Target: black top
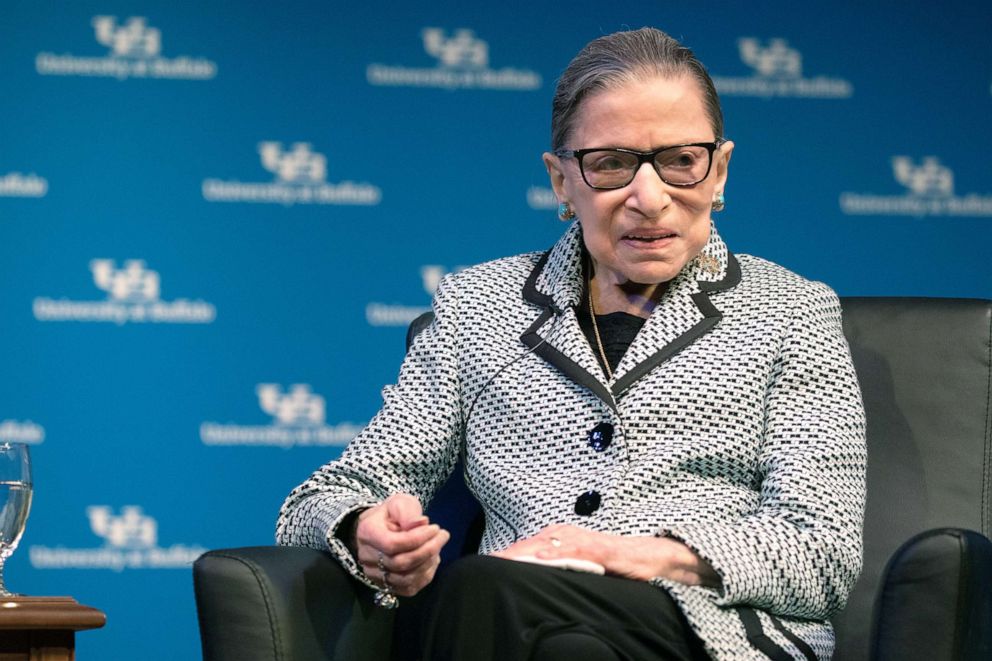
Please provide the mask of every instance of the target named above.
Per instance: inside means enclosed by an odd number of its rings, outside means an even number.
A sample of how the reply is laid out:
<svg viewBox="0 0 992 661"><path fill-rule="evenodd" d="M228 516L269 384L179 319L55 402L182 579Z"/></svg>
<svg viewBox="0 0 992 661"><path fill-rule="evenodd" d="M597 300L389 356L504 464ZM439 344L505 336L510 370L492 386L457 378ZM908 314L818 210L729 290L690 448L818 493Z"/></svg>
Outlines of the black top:
<svg viewBox="0 0 992 661"><path fill-rule="evenodd" d="M615 312L610 314L596 315L596 321L604 352L612 370L615 371L621 359L636 335L645 323L646 319L623 312ZM602 363L590 315L588 309L578 308L576 312L580 326L588 340L598 361Z"/></svg>

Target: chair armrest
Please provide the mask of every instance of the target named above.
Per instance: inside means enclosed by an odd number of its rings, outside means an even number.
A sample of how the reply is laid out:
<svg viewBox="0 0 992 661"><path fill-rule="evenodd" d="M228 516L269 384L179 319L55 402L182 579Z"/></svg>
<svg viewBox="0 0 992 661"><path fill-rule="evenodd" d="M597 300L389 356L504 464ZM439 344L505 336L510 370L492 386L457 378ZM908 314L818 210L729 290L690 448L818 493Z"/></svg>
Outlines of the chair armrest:
<svg viewBox="0 0 992 661"><path fill-rule="evenodd" d="M371 592L347 574L329 554L307 548L270 546L215 550L204 554L194 563L193 574L204 661L264 661L302 659L320 661L389 659L393 613L373 606Z"/></svg>
<svg viewBox="0 0 992 661"><path fill-rule="evenodd" d="M884 572L874 608L871 658L881 661L900 659L955 660L992 658L992 542L977 532L955 528L940 528L920 533L903 544L892 556Z"/></svg>

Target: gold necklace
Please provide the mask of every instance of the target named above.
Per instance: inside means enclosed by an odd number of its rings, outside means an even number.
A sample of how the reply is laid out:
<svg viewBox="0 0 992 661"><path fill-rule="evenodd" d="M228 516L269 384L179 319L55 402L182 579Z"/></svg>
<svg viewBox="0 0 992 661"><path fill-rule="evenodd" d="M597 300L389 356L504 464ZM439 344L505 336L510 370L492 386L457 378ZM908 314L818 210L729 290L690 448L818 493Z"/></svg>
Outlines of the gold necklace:
<svg viewBox="0 0 992 661"><path fill-rule="evenodd" d="M607 359L599 331L596 319L596 314L593 300L593 296L591 280L591 274L587 278L588 301L590 316L592 323L595 338L598 349L608 380L613 381L613 372Z"/></svg>

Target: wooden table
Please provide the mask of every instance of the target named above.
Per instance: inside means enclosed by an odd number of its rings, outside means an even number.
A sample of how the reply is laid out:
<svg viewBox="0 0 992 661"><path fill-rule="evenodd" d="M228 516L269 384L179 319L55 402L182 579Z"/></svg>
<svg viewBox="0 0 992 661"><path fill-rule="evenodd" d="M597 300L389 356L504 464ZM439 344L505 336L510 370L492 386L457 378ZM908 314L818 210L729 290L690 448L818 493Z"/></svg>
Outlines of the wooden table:
<svg viewBox="0 0 992 661"><path fill-rule="evenodd" d="M0 599L0 661L71 661L75 659L74 640L76 631L99 628L105 624L106 616L99 610L80 604L70 597L13 597Z"/></svg>

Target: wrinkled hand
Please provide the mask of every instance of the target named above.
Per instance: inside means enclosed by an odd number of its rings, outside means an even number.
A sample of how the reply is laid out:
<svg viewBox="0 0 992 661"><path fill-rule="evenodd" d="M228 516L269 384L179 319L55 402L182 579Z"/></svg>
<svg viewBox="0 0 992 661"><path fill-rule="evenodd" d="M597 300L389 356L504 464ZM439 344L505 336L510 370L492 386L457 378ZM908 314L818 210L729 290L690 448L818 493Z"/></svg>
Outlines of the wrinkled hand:
<svg viewBox="0 0 992 661"><path fill-rule="evenodd" d="M542 559L565 558L579 558L596 562L604 566L608 574L645 581L655 577L666 578L690 585L720 586L720 577L707 562L678 540L663 537L614 535L565 524L556 524L545 528L532 537L519 541L494 555L508 560L525 555L534 555Z"/></svg>
<svg viewBox="0 0 992 661"><path fill-rule="evenodd" d="M432 580L440 562L440 551L451 535L436 524L431 524L423 513L419 500L409 494L399 493L391 496L384 502L364 511L359 515L355 531L355 556L366 575L374 581L383 584L383 574L379 566L380 551L383 556L383 564L388 574L388 581L393 593L402 596L413 596Z"/></svg>

